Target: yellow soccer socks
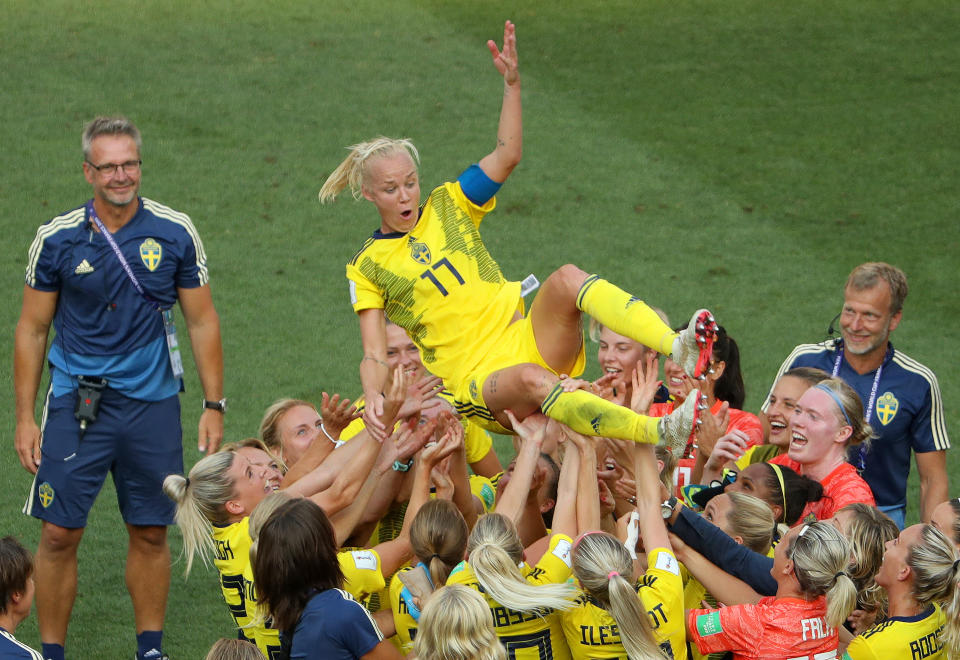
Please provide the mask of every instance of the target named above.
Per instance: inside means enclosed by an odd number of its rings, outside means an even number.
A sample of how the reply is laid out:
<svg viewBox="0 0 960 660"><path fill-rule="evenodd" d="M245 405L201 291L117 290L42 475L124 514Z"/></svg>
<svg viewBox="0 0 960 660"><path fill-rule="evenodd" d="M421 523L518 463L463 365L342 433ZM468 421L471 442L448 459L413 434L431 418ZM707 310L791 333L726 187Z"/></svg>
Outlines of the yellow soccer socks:
<svg viewBox="0 0 960 660"><path fill-rule="evenodd" d="M565 392L559 382L550 392L541 405L541 409L544 414L568 426L579 433L589 436L598 436L629 440L640 443L656 444L659 438L658 429L659 419L640 415L626 407L615 404L584 390Z"/></svg>
<svg viewBox="0 0 960 660"><path fill-rule="evenodd" d="M596 275L590 275L583 284L578 294L576 302L577 308L583 311L614 332L631 338L667 356L672 354L674 340L677 336L646 303Z"/></svg>

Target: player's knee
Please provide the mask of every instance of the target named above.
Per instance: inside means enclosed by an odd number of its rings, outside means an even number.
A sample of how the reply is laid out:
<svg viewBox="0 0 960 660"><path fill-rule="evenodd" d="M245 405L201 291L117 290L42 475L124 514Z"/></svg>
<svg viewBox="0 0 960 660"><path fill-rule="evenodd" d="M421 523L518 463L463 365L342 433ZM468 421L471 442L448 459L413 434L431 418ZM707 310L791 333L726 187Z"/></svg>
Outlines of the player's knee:
<svg viewBox="0 0 960 660"><path fill-rule="evenodd" d="M579 291L588 274L575 265L571 264L567 264L562 266L552 273L548 279L555 286L561 287L574 295Z"/></svg>
<svg viewBox="0 0 960 660"><path fill-rule="evenodd" d="M42 528L38 552L49 555L70 554L76 554L83 532L83 528L65 528L45 521Z"/></svg>
<svg viewBox="0 0 960 660"><path fill-rule="evenodd" d="M538 402L544 399L559 379L556 375L539 365L533 364L528 364L522 369L520 380L525 391L529 393L533 400Z"/></svg>

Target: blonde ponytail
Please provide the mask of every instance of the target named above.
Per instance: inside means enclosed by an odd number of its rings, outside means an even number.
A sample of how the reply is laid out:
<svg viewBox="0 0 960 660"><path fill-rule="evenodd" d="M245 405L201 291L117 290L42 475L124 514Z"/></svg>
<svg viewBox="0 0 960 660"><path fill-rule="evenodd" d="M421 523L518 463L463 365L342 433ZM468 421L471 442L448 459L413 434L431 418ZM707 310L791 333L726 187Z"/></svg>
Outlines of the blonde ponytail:
<svg viewBox="0 0 960 660"><path fill-rule="evenodd" d="M941 640L948 650L948 657L956 657L960 652L960 558L955 547L947 536L938 529L926 523L922 528L920 541L911 547L906 561L914 575L912 594L919 604L924 606L934 602L941 602L946 620L941 636Z"/></svg>
<svg viewBox="0 0 960 660"><path fill-rule="evenodd" d="M176 474L168 475L163 482L163 490L176 504L175 519L183 538L183 551L187 559L185 575L189 575L195 555L199 554L204 564L209 566L215 551L212 535L212 524L223 525L230 523L224 504L232 497L234 489L233 483L227 473L234 459L233 452L218 452L203 458L190 470L188 478Z"/></svg>
<svg viewBox="0 0 960 660"><path fill-rule="evenodd" d="M853 581L845 572L841 571L834 575L833 584L827 589L826 594L827 605L826 620L829 625L837 629L843 626L848 617L856 606L857 591Z"/></svg>
<svg viewBox="0 0 960 660"><path fill-rule="evenodd" d="M410 527L410 542L415 555L427 566L433 584L438 588L445 584L450 572L462 559L466 550L469 531L463 516L451 501L440 499L429 500L419 509Z"/></svg>
<svg viewBox="0 0 960 660"><path fill-rule="evenodd" d="M584 590L599 603L617 622L622 644L631 660L664 657L662 652L654 637L648 614L630 578L633 570L632 560L624 545L616 538L606 533L592 532L581 537L572 551L572 564L574 573Z"/></svg>
<svg viewBox="0 0 960 660"><path fill-rule="evenodd" d="M371 159L403 153L407 153L417 166L419 163L419 155L416 148L409 139L395 139L381 136L371 140L352 145L347 149L351 152L326 180L319 193L319 199L322 204L334 200L340 192L349 187L355 199L360 199L362 192L362 187L367 177L367 162Z"/></svg>
<svg viewBox="0 0 960 660"><path fill-rule="evenodd" d="M500 514L492 513L481 516L470 535L467 548L469 557L468 562L484 591L497 602L510 609L545 616L552 610L565 610L573 606L574 589L572 583L532 585L527 582L518 567L523 551L516 528L511 520Z"/></svg>
<svg viewBox="0 0 960 660"><path fill-rule="evenodd" d="M839 628L856 606L857 590L852 580L846 572L851 554L850 547L845 537L830 523L815 522L803 526L797 536L793 537L787 550L787 557L793 561L795 575L802 591L807 595L813 597L825 594L827 602L826 622L832 627Z"/></svg>

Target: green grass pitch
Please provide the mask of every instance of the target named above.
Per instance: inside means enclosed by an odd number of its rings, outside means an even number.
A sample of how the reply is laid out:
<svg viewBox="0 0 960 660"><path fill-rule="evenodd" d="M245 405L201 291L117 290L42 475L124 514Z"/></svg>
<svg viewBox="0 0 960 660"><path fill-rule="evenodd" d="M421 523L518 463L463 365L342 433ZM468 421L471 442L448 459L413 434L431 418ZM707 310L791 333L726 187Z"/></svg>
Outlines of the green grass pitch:
<svg viewBox="0 0 960 660"><path fill-rule="evenodd" d="M819 340L840 305L843 279L857 262L886 259L906 270L912 287L894 343L938 372L951 430L957 430L960 385L954 350L960 342L956 287L960 266L957 180L960 162L956 99L960 97L960 5L940 0L869 2L652 0L487 2L271 0L44 2L0 1L0 71L0 165L0 265L6 293L0 347L6 403L0 410L8 436L2 452L0 534L14 533L35 548L40 524L18 512L30 481L13 452L12 344L27 249L39 224L87 198L78 139L83 123L99 113L124 113L144 132L143 194L190 214L205 241L226 350L227 439L253 435L264 407L281 395L318 400L321 390L358 393L359 343L342 266L378 223L373 207L346 199L322 209L315 194L350 143L379 134L411 137L421 149L425 190L454 176L493 147L502 87L483 44L501 37L504 18L517 22L525 111L525 155L483 227L486 242L508 277L545 276L567 261L602 274L679 319L708 305L741 345L751 411L757 409L782 358L797 342ZM110 483L95 507L81 550L80 585L67 645L72 658L123 657L134 649L132 611L121 579L125 542ZM214 575L199 568L187 579L173 578L164 646L175 660L202 657L215 639L232 633ZM184 421L187 464L193 464L200 391L188 351ZM960 494L960 457L949 458L954 495ZM39 647L34 616L17 635ZM587 375L598 374L592 350Z"/></svg>

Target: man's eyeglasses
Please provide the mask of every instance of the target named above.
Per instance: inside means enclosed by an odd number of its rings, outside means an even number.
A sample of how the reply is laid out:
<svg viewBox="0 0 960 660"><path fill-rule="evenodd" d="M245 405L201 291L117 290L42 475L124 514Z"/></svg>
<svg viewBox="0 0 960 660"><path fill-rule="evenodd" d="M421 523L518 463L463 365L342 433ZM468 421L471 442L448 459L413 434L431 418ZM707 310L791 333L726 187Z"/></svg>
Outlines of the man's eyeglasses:
<svg viewBox="0 0 960 660"><path fill-rule="evenodd" d="M108 176L115 176L122 169L126 175L134 175L140 171L142 160L138 159L124 162L120 164L108 163L97 166L88 160L87 164L101 174Z"/></svg>

